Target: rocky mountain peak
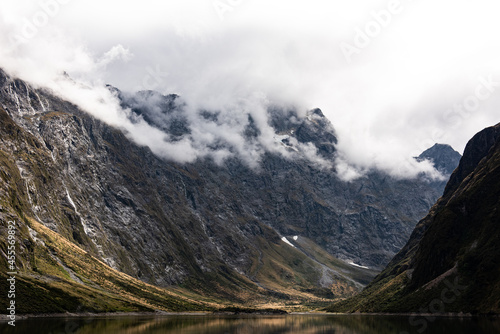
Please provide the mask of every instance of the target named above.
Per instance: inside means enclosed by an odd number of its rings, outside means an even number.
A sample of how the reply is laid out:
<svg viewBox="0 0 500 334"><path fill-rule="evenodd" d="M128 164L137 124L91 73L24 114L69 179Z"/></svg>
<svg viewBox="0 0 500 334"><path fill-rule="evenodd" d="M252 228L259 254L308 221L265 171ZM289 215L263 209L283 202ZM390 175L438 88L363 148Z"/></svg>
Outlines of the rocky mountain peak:
<svg viewBox="0 0 500 334"><path fill-rule="evenodd" d="M294 134L298 141L302 143L314 143L318 149L319 153L326 158L333 158L336 151L337 138L333 127L331 123L324 115L321 109L317 108L307 112L306 117L302 123L297 128Z"/></svg>
<svg viewBox="0 0 500 334"><path fill-rule="evenodd" d="M447 176L451 175L454 170L457 166L462 156L449 145L445 144L436 144L430 148L426 150L416 158L417 161L421 161L428 160L432 162L437 170L443 174Z"/></svg>

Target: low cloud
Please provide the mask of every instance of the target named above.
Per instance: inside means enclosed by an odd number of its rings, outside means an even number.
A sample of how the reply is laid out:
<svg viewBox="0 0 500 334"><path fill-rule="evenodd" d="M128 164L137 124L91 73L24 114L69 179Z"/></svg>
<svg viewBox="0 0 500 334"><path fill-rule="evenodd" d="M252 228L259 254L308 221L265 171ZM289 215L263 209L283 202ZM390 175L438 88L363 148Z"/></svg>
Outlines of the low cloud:
<svg viewBox="0 0 500 334"><path fill-rule="evenodd" d="M30 1L8 2L0 14L0 66L12 74L42 87L47 87L100 119L125 130L137 143L149 146L157 155L180 162L189 162L208 157L219 163L235 155L255 167L264 152L273 152L292 159L295 153L277 141L266 110L271 105L293 106L303 118L306 111L318 106L331 121L338 135L336 169L343 179L352 180L374 169L385 171L396 177L414 177L422 173L439 177L428 163L417 163L412 158L437 142L448 143L461 152L468 140L476 131L498 122L497 109L500 105L500 67L497 60L500 54L497 32L500 25L494 16L495 1L479 0L473 4L448 0L440 3L401 1L402 10L392 16L390 22L369 38L369 42L347 62L340 46L344 42L353 44L357 33L377 24L375 17L388 8L389 1L362 1L355 4L326 3L318 0L306 3L277 1L271 4L262 0L244 1L225 12L222 20L210 1L128 2L90 0L86 2L52 0L50 9ZM179 94L184 105L182 117L188 122L189 134L173 135L163 127L179 114L163 114L153 100L148 100L155 120L155 126L129 109L120 107L120 101L104 86L109 83L129 94L139 90L153 89L163 94ZM469 102L482 78L491 78L488 99L480 99L474 110L457 111L454 105ZM315 147L297 142L294 147L321 168L329 168L331 163L320 157ZM258 129L258 135L248 137L248 129L253 126ZM208 119L201 114L203 110L218 116ZM475 23L464 27L463 16ZM68 73L74 81L66 79L64 72Z"/></svg>
<svg viewBox="0 0 500 334"><path fill-rule="evenodd" d="M163 104L166 97L160 93L145 91L138 93L124 92L122 97L126 101L132 99L134 103L129 107L123 107L123 102L116 92L106 86L97 74L115 61L129 61L132 53L119 44L100 56L95 57L78 45L57 45L57 49L64 52L51 53L53 66L37 68L37 64L46 62L47 53L37 58L36 53L27 60L6 57L2 65L8 73L26 80L37 87L42 87L48 89L61 98L72 102L88 113L112 126L122 129L127 136L139 145L148 146L157 156L181 163L189 163L198 159L209 158L221 165L228 157L237 157L252 168L258 168L262 155L266 152L276 153L288 158L292 158L292 153L275 138L276 132L270 125L268 110L269 103L264 95L258 93L221 104L208 103L206 107L198 102L190 104L187 100L175 97L179 108L166 113ZM303 144L295 141L296 157L307 159L321 167L325 167L325 162L318 156L316 148L310 144ZM164 128L177 120L184 121L187 132L177 136ZM147 110L148 120L142 115L133 111L131 107ZM67 75L65 70L67 66L76 75L75 79ZM36 43L30 43L26 48L30 48L37 47ZM59 61L54 61L58 55L63 57ZM253 127L254 134L246 134Z"/></svg>
<svg viewBox="0 0 500 334"><path fill-rule="evenodd" d="M110 64L117 61L122 61L126 62L132 59L133 55L130 51L130 50L125 48L121 45L117 45L113 47L100 58L97 63L97 66L104 69Z"/></svg>

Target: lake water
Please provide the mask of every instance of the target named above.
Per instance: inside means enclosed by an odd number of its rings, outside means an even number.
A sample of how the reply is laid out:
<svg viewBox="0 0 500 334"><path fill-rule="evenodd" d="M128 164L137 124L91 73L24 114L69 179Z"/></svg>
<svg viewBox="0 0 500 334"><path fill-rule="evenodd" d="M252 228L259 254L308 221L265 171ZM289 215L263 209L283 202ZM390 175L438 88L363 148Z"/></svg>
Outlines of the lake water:
<svg viewBox="0 0 500 334"><path fill-rule="evenodd" d="M440 333L467 334L500 333L500 318L428 318L422 317L412 318L400 316L328 315L294 315L272 316L217 316L211 315L177 316L140 316L72 318L38 318L16 321L16 327L9 326L6 322L0 322L0 333L5 334L15 333L44 334L109 334L118 333L122 334L171 333L196 334L248 334L295 333L322 334L326 333L347 334L359 334L420 333L435 334Z"/></svg>

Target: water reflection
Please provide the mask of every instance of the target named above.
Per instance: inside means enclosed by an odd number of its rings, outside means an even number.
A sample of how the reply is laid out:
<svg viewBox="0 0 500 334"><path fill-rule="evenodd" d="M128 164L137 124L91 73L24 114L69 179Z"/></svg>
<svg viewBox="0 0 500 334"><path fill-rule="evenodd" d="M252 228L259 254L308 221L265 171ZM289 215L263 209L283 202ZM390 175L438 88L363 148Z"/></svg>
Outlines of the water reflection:
<svg viewBox="0 0 500 334"><path fill-rule="evenodd" d="M500 333L500 318L440 318L428 319L426 328L419 326L412 326L408 317L369 316L299 315L271 316L171 316L153 317L139 316L135 317L83 318L34 319L18 320L15 328L0 322L0 333L75 334L102 334L106 333L133 334L158 333L213 334L247 334L295 333L318 334L330 333L341 334L353 334L426 333L430 334L445 333L470 333L481 334Z"/></svg>

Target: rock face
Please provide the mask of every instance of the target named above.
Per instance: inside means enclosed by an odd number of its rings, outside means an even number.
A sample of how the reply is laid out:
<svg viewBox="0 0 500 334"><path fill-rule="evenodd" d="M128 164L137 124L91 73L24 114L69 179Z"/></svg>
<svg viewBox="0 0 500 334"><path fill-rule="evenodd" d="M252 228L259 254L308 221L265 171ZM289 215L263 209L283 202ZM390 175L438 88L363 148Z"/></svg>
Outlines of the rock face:
<svg viewBox="0 0 500 334"><path fill-rule="evenodd" d="M428 181L423 178L416 180L398 180L376 171L370 173L365 177L348 183L340 180L333 170L319 169L307 161L297 159L292 161L275 154L268 154L263 157L260 170L256 172L237 161L230 161L222 168L208 164L205 160L194 165L206 184L202 189L218 189L225 203L237 201L229 207L220 208L220 215L224 215L236 208L243 214L256 218L285 236L301 235L310 238L331 254L341 259L380 270L404 244L415 224L427 211L430 206L442 193L445 181ZM335 157L337 138L332 125L319 109L311 110L304 119L300 119L296 112L275 107L270 109L270 121L277 134L275 138L278 143L293 151L295 142L314 145L320 155L332 164ZM138 114L145 116L149 123L176 136L188 132L180 107L173 102L177 96L161 96L153 92L140 92L134 96L125 97L121 94L123 105L129 107ZM447 178L458 164L457 153L449 145L437 145L418 158L429 159L439 167L446 166L442 172ZM162 121L153 121L160 114L167 114L177 126L168 130ZM194 197L202 199L210 194L201 194L195 189L192 193ZM247 134L250 138L257 129L247 129ZM244 207L240 201L245 198Z"/></svg>
<svg viewBox="0 0 500 334"><path fill-rule="evenodd" d="M373 172L362 178L349 183L339 180L332 168L317 168L306 158L289 159L273 153L264 154L259 169L250 168L236 158L226 160L222 166L207 159L182 165L160 159L147 148L134 144L119 130L102 123L71 104L0 71L2 183L1 189L2 219L15 218L28 229L31 217L86 251L89 255L130 276L161 287L182 287L194 292L243 301L247 296L242 291L270 296L284 289L293 289L308 296L339 283L338 295L367 283L375 272L347 264L351 262L377 270L382 268L404 244L414 226L441 194L442 184L425 180L397 180L378 172ZM269 110L277 144L293 152L297 143L305 143L315 148L323 159L333 164L337 139L332 126L319 109L312 110L302 119L293 111L276 108ZM126 97L116 90L123 104L150 123L168 133L175 141L190 131L177 96L146 92ZM35 265L28 246L37 244L31 234L25 238L23 265L29 272ZM250 139L258 130L251 121L244 134ZM206 118L217 116L206 112Z"/></svg>
<svg viewBox="0 0 500 334"><path fill-rule="evenodd" d="M443 196L433 207L425 218L419 222L406 245L394 258L383 272L359 295L350 300L332 306L331 310L340 311L385 312L447 312L500 313L500 272L498 260L500 256L500 216L498 212L500 205L500 124L482 131L473 137L467 145L459 165L453 173Z"/></svg>

